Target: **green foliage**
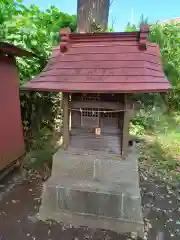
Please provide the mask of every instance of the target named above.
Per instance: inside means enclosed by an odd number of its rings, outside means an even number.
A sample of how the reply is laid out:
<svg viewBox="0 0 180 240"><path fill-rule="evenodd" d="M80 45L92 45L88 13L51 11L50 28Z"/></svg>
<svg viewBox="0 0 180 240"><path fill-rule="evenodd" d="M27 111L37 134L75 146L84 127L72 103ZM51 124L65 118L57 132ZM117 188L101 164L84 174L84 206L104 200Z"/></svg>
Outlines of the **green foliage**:
<svg viewBox="0 0 180 240"><path fill-rule="evenodd" d="M91 29L92 33L105 32L114 32L114 29L113 28L109 28L105 30L99 25L95 23L92 23L91 25Z"/></svg>
<svg viewBox="0 0 180 240"><path fill-rule="evenodd" d="M141 124L141 119L137 119L139 120L137 121L133 119L133 121L130 125L130 134L134 136L141 136L145 134L145 129L142 123Z"/></svg>
<svg viewBox="0 0 180 240"><path fill-rule="evenodd" d="M92 23L91 25L91 29L92 33L99 32L104 32L104 29L99 25L95 23Z"/></svg>
<svg viewBox="0 0 180 240"><path fill-rule="evenodd" d="M171 83L173 87L171 91L168 94L166 100L169 109L174 110L180 110L180 104L179 106L180 98L180 36L180 23L170 23L168 24L161 24L163 25L157 24L152 26L151 28L150 41L158 43L160 47L162 58L162 62L164 67L164 71L168 79Z"/></svg>
<svg viewBox="0 0 180 240"><path fill-rule="evenodd" d="M149 38L151 42L155 42L159 44L162 56L162 58L164 69L165 72L167 77L171 82L173 86L178 86L179 88L180 72L180 23L171 23L169 24L165 24L161 25L157 24L156 25L152 25L151 29L150 38Z"/></svg>
<svg viewBox="0 0 180 240"><path fill-rule="evenodd" d="M137 26L134 24L130 24L132 23L128 22L125 29L125 32L135 32L139 30L140 29L140 25L143 24L148 24L148 18L144 17L143 13L140 18L139 24Z"/></svg>
<svg viewBox="0 0 180 240"><path fill-rule="evenodd" d="M136 25L133 24L132 26L131 23L128 23L125 29L125 32L136 32L137 30L137 29Z"/></svg>
<svg viewBox="0 0 180 240"><path fill-rule="evenodd" d="M165 125L165 121L163 125L162 124L162 115L163 117L166 112L166 108L164 104L159 101L159 102L160 103L155 105L154 103L151 105L141 104L140 107L139 112L138 110L134 118L132 119L131 124L131 133L134 135L143 135L148 132L153 132L157 129L157 125L160 124L164 129ZM154 99L155 103L156 102L158 98Z"/></svg>
<svg viewBox="0 0 180 240"><path fill-rule="evenodd" d="M140 163L145 166L150 170L158 172L161 176L169 180L173 178L180 178L180 161L179 163L180 147L179 142L180 138L179 119L179 115L174 114L169 116L165 114L160 114L156 121L154 118L154 129L148 133L144 133L143 137L138 145L140 154Z"/></svg>
<svg viewBox="0 0 180 240"><path fill-rule="evenodd" d="M35 173L37 178L37 175L45 180L50 176L52 165L52 160L53 154L57 151L57 147L56 143L57 139L55 139L50 129L46 127L42 127L36 134L36 136L34 136L34 140L31 146L31 148L26 155L25 159L24 160L24 170L23 172L25 176L23 177L27 178Z"/></svg>
<svg viewBox="0 0 180 240"><path fill-rule="evenodd" d="M35 145L34 140L35 138L36 146L38 149L40 144L41 142L40 140L38 143L36 135L42 129L48 129L52 131L54 128L55 120L59 114L60 110L60 97L58 93L57 94L49 93L23 93L23 91L20 95L21 103L21 113L24 129L24 133L26 145L27 149L31 148Z"/></svg>
<svg viewBox="0 0 180 240"><path fill-rule="evenodd" d="M5 0L0 2L0 41L4 41L15 44L28 50L32 50L39 57L28 59L22 58L17 60L20 71L21 84L26 81L39 74L39 73L44 67L50 54L52 46L58 44L59 40L59 32L60 28L65 27L70 27L72 31L76 31L76 16L71 16L67 14L60 12L55 6L51 6L45 11L41 11L37 6L33 5L27 8L20 1L12 0Z"/></svg>

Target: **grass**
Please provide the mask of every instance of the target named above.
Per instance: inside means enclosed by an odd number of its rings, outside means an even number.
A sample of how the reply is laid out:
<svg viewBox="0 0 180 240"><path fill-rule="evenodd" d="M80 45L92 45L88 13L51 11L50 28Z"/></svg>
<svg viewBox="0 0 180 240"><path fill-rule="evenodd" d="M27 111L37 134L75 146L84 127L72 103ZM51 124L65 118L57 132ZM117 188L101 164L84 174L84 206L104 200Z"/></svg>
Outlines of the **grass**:
<svg viewBox="0 0 180 240"><path fill-rule="evenodd" d="M161 176L165 179L170 180L180 180L180 129L178 126L180 118L178 115L174 115L168 116L163 114L158 120L158 122L155 118L151 131L143 129L141 129L140 135L140 141L138 145L140 156L139 161L141 167L153 172L155 171ZM136 133L138 136L136 126L133 126L132 130L136 128ZM139 125L137 129L140 129Z"/></svg>
<svg viewBox="0 0 180 240"><path fill-rule="evenodd" d="M33 141L32 141L30 150L27 153L24 162L24 169L26 173L26 175L34 174L38 175L44 179L48 177L44 175L50 175L52 164L52 162L53 154L57 151L58 147L59 134L53 134L55 133L51 130L47 128L43 128L33 137Z"/></svg>

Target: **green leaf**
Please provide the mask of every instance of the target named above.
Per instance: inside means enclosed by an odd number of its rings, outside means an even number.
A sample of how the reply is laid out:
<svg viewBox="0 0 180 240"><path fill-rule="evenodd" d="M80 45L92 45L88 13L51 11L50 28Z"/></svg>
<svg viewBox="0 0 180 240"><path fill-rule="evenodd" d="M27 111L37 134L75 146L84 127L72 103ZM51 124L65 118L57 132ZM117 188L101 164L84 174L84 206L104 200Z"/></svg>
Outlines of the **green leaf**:
<svg viewBox="0 0 180 240"><path fill-rule="evenodd" d="M39 43L35 40L31 40L32 47L33 46L35 46Z"/></svg>

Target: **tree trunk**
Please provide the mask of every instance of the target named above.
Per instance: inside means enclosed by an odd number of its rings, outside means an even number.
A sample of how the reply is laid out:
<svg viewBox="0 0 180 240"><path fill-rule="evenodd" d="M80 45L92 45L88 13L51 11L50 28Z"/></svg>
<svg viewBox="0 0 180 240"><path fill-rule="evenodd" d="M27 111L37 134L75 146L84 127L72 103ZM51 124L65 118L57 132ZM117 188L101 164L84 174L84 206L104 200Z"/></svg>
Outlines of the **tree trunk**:
<svg viewBox="0 0 180 240"><path fill-rule="evenodd" d="M93 32L93 26L99 26L97 27L102 29L100 30L106 30L108 25L109 10L110 0L78 0L77 3L77 32Z"/></svg>

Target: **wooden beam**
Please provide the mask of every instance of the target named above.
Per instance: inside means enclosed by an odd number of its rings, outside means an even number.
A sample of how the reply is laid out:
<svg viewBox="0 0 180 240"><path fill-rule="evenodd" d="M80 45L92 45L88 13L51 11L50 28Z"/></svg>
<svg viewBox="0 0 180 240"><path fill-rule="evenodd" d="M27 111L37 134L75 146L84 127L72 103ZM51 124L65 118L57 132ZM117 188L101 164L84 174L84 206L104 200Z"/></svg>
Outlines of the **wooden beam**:
<svg viewBox="0 0 180 240"><path fill-rule="evenodd" d="M63 145L64 149L67 149L69 144L69 94L67 93L63 93Z"/></svg>
<svg viewBox="0 0 180 240"><path fill-rule="evenodd" d="M124 155L125 155L128 145L129 135L129 114L127 110L125 110L124 113L124 117L123 128L122 141L121 154Z"/></svg>
<svg viewBox="0 0 180 240"><path fill-rule="evenodd" d="M120 110L124 110L124 105L121 103L112 102L98 101L74 101L70 102L70 108L76 108L74 109L78 108L76 109L83 108L98 108L107 109Z"/></svg>

